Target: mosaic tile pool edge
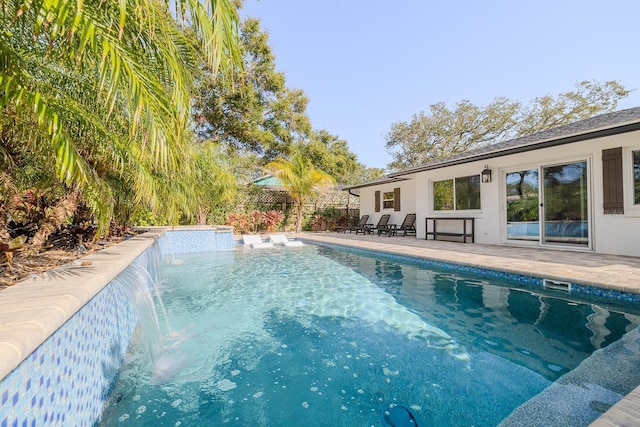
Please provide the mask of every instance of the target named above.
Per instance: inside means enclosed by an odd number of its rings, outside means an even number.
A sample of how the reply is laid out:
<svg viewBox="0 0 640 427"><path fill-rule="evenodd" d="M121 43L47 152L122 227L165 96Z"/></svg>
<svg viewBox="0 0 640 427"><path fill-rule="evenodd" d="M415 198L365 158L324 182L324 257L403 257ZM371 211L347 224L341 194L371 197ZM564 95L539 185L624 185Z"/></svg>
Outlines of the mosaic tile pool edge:
<svg viewBox="0 0 640 427"><path fill-rule="evenodd" d="M231 249L233 246L233 235L232 230L215 230L184 231L171 230L166 232L163 239L159 239L159 247L161 255L197 253Z"/></svg>
<svg viewBox="0 0 640 427"><path fill-rule="evenodd" d="M63 425L86 426L93 425L100 415L104 402L121 362L138 320L134 309L122 287L116 284L109 284L72 317L0 383L0 426L16 426Z"/></svg>
<svg viewBox="0 0 640 427"><path fill-rule="evenodd" d="M136 311L127 294L116 277L66 322L0 382L0 427L13 427L49 425L56 426L92 426L98 421L110 390L134 331L138 323ZM134 261L147 267L155 255L202 252L229 249L234 245L231 231L200 230L196 231L167 231L149 248Z"/></svg>

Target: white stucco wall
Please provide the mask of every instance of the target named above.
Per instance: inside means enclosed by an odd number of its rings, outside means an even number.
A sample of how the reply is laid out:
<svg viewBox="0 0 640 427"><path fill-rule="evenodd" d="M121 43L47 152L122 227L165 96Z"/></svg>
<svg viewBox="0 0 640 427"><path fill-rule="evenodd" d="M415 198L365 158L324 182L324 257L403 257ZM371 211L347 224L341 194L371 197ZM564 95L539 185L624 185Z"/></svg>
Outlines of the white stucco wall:
<svg viewBox="0 0 640 427"><path fill-rule="evenodd" d="M473 216L475 220L475 242L489 244L506 244L506 220L505 177L508 172L576 161L587 160L590 189L592 250L603 253L640 256L640 205L633 205L633 183L631 150L640 150L640 131L622 134L511 155L423 172L406 177L412 179L395 184L386 184L361 189L361 212L372 215L372 222L376 223L382 213L391 213L393 222L401 221L405 214L416 211L417 217L417 238L425 239L425 218L431 216ZM481 183L481 209L469 211L432 211L432 182L481 173L486 163L492 171L492 183ZM623 147L625 206L625 213L617 215L603 214L603 180L602 149ZM402 188L402 212L374 212L374 191L391 191L398 186ZM524 243L509 241L508 244L533 244L528 242ZM408 193L413 190L413 201ZM532 242L537 247L539 242Z"/></svg>
<svg viewBox="0 0 640 427"><path fill-rule="evenodd" d="M405 180L384 184L376 187L366 188L362 189L360 199L360 215L369 214L369 223L376 224L382 215L387 214L391 214L389 224L401 224L408 213L416 213L416 188L415 190L416 181L412 180ZM381 197L384 192L393 192L395 188L400 188L401 201L400 203L401 211L396 211L392 208L382 209L382 200L380 203L380 212L375 212L375 191L380 191Z"/></svg>

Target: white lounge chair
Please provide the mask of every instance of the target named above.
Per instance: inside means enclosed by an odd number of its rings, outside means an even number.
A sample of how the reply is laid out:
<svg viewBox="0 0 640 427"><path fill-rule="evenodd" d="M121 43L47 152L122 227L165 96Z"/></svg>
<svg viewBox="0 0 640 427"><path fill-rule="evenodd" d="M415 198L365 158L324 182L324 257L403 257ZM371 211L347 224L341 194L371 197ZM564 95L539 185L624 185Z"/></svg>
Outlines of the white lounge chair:
<svg viewBox="0 0 640 427"><path fill-rule="evenodd" d="M274 234L269 236L270 238L270 242L274 244L282 244L286 246L292 247L296 247L303 246L303 242L296 240L290 240L283 234Z"/></svg>
<svg viewBox="0 0 640 427"><path fill-rule="evenodd" d="M270 248L274 247L273 243L269 242L263 242L262 238L258 235L243 235L242 238L245 246L249 246L253 248Z"/></svg>

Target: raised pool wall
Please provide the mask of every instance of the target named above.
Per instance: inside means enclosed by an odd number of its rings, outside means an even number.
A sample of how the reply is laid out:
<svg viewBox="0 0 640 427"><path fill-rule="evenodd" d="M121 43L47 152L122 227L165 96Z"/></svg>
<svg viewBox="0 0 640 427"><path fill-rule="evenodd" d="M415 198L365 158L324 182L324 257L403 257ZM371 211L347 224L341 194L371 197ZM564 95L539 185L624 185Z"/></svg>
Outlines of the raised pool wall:
<svg viewBox="0 0 640 427"><path fill-rule="evenodd" d="M155 229L46 273L35 276L12 287L0 291L0 427L52 425L92 426L98 421L138 321L136 310L119 280L119 275L138 264L148 269L161 257L173 254L204 252L231 249L234 243L231 228L206 228L180 230Z"/></svg>

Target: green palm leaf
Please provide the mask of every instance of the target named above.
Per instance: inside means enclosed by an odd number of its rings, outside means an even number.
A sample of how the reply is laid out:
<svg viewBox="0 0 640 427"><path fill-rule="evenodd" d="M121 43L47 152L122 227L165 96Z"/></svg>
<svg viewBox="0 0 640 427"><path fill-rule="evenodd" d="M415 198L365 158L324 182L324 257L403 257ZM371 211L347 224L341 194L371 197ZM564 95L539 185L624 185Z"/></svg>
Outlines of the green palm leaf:
<svg viewBox="0 0 640 427"><path fill-rule="evenodd" d="M225 72L235 67L225 66L225 60L238 61L236 11L228 0L200 2L196 0L180 1L121 0L117 2L53 0L0 2L0 108L14 110L17 122L36 124L42 137L33 139L38 144L48 141L50 154L55 158L56 174L63 183L80 187L104 225L114 207L111 192L105 180L105 170L110 168L121 174L132 174L125 180L134 186L139 201L155 206L165 203L177 207L189 199L181 195L190 192L187 186L175 184L175 178L185 171L184 166L190 140L189 124L191 103L190 96L195 73L200 66L199 58L203 58L213 70ZM16 122L2 120L0 126L16 126ZM169 12L169 5L176 5L175 18ZM181 192L173 196L166 188Z"/></svg>
<svg viewBox="0 0 640 427"><path fill-rule="evenodd" d="M298 153L295 153L290 160L280 158L269 163L265 166L265 170L269 173L280 178L283 185L296 202L297 212L296 232L300 234L302 227L302 219L304 204L309 198L313 197L322 192L329 190L335 183L335 179L329 175L313 166L310 160Z"/></svg>

